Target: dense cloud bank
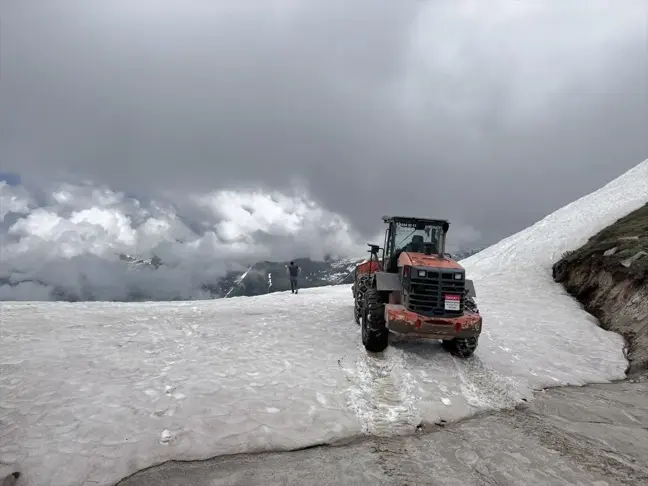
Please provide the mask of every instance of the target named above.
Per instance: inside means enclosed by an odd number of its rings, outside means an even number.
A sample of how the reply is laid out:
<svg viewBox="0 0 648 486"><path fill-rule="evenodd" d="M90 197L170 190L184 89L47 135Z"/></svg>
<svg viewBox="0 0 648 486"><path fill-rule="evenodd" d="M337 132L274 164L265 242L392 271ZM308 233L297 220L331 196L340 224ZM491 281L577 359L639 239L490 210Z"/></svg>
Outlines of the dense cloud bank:
<svg viewBox="0 0 648 486"><path fill-rule="evenodd" d="M208 298L218 295L218 283L228 270L239 270L259 260L287 260L297 255L320 259L326 256L358 255L363 251L358 245L359 238L344 218L321 207L296 188L292 193L265 192L250 190L224 190L203 194L192 194L172 201L144 200L91 183L57 184L44 189L0 183L0 207L2 242L0 260L0 299L5 300L118 300L149 299L156 300Z"/></svg>

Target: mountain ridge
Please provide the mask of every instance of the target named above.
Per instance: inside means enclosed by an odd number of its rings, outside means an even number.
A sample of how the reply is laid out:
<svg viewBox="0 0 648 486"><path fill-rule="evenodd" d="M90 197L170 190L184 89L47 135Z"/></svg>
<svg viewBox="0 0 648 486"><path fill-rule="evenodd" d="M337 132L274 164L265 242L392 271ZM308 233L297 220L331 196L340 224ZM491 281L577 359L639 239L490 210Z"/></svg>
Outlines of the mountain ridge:
<svg viewBox="0 0 648 486"><path fill-rule="evenodd" d="M252 263L245 266L245 270L228 270L226 274L211 281L202 282L200 286L205 295L199 300L259 295L290 290L290 283L286 268L289 262L269 261L265 260ZM337 258L327 257L323 260L315 260L305 257L292 260L302 268L299 283L300 288L309 288L352 283L352 272L356 265L362 262L366 258ZM164 271L166 264L158 255L145 256L122 253L115 256L125 265L128 272L151 272ZM69 289L64 283L51 287L51 300L72 302L85 301L100 301L83 279L78 286ZM124 298L112 300L118 302L165 301L176 301L193 300L177 295L170 295L164 299L155 299L143 288L134 285ZM0 278L0 285L17 286L27 286L31 284L46 285L46 283L24 275L22 279L4 277ZM459 261L484 249L483 248L460 250L452 256Z"/></svg>
<svg viewBox="0 0 648 486"><path fill-rule="evenodd" d="M246 272L240 273L232 272L222 281L225 293L223 297L251 296L290 290L290 285L286 267L288 262L275 262L265 261L253 264ZM349 258L335 259L329 258L323 261L313 260L309 258L297 258L292 260L302 268L299 284L300 288L309 288L330 285L350 284L353 280L352 273L357 264L361 263L366 258ZM477 253L484 248L480 248L462 250L452 255L454 259L461 260Z"/></svg>

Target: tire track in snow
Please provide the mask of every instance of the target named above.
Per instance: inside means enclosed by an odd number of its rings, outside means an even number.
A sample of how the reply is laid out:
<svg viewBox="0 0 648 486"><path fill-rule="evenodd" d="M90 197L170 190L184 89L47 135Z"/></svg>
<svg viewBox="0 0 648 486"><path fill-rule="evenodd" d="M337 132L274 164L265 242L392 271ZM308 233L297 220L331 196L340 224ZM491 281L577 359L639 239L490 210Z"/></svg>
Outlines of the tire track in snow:
<svg viewBox="0 0 648 486"><path fill-rule="evenodd" d="M420 397L416 395L417 385L406 364L402 351L390 348L383 354L370 354L360 347L353 367L340 367L352 385L348 393L347 404L355 413L365 434L380 436L404 435L412 433L420 422L419 412L416 405Z"/></svg>
<svg viewBox="0 0 648 486"><path fill-rule="evenodd" d="M532 390L529 386L515 378L504 376L481 360L478 353L467 359L458 358L441 349L441 345L428 340L420 340L406 336L399 336L392 345L402 346L405 358L409 366L416 371L427 385L436 387L439 391L438 400L447 406L451 406L451 395L459 393L467 405L480 411L487 410L496 410L515 407L526 395L521 390Z"/></svg>
<svg viewBox="0 0 648 486"><path fill-rule="evenodd" d="M440 419L452 420L471 415L476 412L512 408L519 404L528 394L529 386L518 379L502 375L481 360L478 355L465 359L456 358L441 349L440 345L427 341L414 340L398 335L383 354L368 354L361 345L353 366L341 367L348 380L352 385L348 392L347 404L355 413L365 434L385 437L410 434L416 431L418 425L425 422L436 422Z"/></svg>
<svg viewBox="0 0 648 486"><path fill-rule="evenodd" d="M464 397L469 405L480 410L498 410L512 408L525 399L526 395L521 390L532 390L529 386L521 386L522 384L511 377L506 377L484 363L476 355L468 359L464 360L452 357L460 384L460 388Z"/></svg>

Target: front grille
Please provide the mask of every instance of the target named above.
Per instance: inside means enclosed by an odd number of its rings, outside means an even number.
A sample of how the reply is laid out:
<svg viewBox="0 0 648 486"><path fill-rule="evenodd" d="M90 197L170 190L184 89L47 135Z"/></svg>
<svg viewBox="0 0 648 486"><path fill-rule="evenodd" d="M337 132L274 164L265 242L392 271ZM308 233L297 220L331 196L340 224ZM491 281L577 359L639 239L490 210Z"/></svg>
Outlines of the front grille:
<svg viewBox="0 0 648 486"><path fill-rule="evenodd" d="M418 276L418 270L412 268L409 283L406 287L407 292L404 295L404 304L407 309L416 313L430 317L434 316L441 317L451 317L462 316L464 309L464 298L465 280L455 280L453 273L433 271L427 271L425 277ZM445 310L444 305L445 303L444 294L452 294L460 296L460 309L456 311Z"/></svg>

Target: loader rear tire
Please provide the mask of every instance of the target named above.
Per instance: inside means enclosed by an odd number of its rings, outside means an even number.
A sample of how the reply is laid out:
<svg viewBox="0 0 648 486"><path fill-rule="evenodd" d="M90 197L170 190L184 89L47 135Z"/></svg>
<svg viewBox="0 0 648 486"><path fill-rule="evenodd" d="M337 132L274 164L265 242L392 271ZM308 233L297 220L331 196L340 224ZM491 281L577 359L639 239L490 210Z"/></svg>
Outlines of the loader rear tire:
<svg viewBox="0 0 648 486"><path fill-rule="evenodd" d="M471 336L473 337L458 338L454 338L450 340L444 340L442 344L444 349L450 352L451 354L460 358L468 358L474 354L478 344L478 336Z"/></svg>
<svg viewBox="0 0 648 486"><path fill-rule="evenodd" d="M369 278L368 274L363 274L358 277L353 287L354 299L354 316L355 322L360 326L363 314L363 308L366 290L369 288Z"/></svg>
<svg viewBox="0 0 648 486"><path fill-rule="evenodd" d="M358 305L357 301L354 305L354 319L356 323L356 324L360 325L361 324L362 316L362 308Z"/></svg>
<svg viewBox="0 0 648 486"><path fill-rule="evenodd" d="M386 326L384 314L384 303L382 303L378 291L374 288L368 288L365 294L363 310L363 316L361 325L362 331L362 342L366 350L370 352L382 352L387 348L389 332Z"/></svg>

